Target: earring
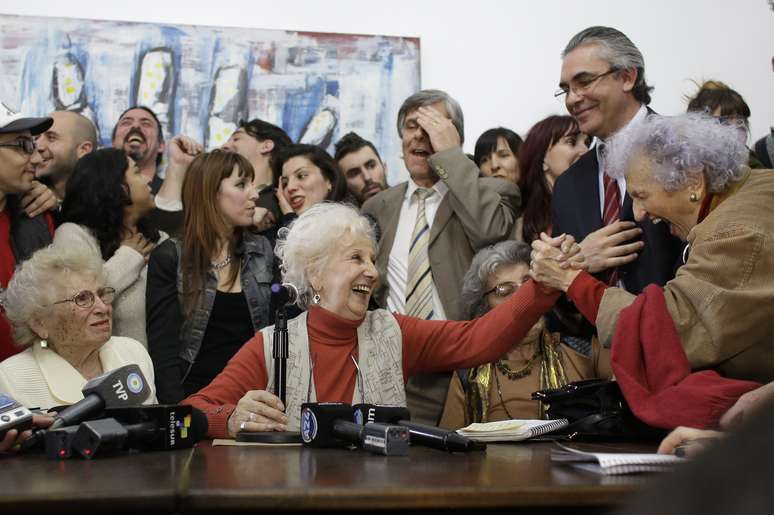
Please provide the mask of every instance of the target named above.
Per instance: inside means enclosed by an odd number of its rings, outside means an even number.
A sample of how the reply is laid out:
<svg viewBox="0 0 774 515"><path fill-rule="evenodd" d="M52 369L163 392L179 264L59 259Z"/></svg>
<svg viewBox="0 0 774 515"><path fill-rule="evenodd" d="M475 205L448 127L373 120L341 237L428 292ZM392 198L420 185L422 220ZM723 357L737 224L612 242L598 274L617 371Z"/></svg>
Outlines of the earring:
<svg viewBox="0 0 774 515"><path fill-rule="evenodd" d="M47 340L45 339L41 339L40 342L41 348L47 348L48 346Z"/></svg>
<svg viewBox="0 0 774 515"><path fill-rule="evenodd" d="M313 304L319 305L321 298L319 294L320 293L315 293L313 296L312 300Z"/></svg>
<svg viewBox="0 0 774 515"><path fill-rule="evenodd" d="M690 202L694 202L698 201L698 195L694 192L692 192L689 197Z"/></svg>

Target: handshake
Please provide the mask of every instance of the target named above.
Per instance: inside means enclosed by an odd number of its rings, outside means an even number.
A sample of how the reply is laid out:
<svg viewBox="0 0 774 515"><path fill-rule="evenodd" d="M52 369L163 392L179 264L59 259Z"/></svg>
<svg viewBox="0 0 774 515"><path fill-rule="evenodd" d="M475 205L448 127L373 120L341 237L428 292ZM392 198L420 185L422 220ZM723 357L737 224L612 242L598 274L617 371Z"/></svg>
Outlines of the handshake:
<svg viewBox="0 0 774 515"><path fill-rule="evenodd" d="M530 268L530 276L542 285L566 292L574 280L581 271L596 273L615 268L633 262L638 256L645 244L641 241L631 241L641 235L642 231L635 223L626 221L617 221L590 234L578 244L571 235L563 234L553 238L542 232L538 240L532 241L532 248Z"/></svg>

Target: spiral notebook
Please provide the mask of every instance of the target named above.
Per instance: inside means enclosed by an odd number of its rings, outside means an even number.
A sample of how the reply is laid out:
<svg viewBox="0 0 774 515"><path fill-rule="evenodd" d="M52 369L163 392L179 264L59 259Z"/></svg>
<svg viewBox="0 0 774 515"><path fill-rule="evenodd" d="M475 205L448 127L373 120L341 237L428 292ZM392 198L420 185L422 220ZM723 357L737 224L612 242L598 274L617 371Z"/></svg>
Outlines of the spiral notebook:
<svg viewBox="0 0 774 515"><path fill-rule="evenodd" d="M458 430L457 433L474 441L481 442L516 441L527 440L562 428L568 425L568 419L544 420L524 420L515 419L509 420L484 423L474 423Z"/></svg>
<svg viewBox="0 0 774 515"><path fill-rule="evenodd" d="M605 475L618 475L657 472L668 470L678 463L684 462L686 459L669 454L589 452L556 443L559 448L551 450L551 460L555 463L566 463L578 468Z"/></svg>

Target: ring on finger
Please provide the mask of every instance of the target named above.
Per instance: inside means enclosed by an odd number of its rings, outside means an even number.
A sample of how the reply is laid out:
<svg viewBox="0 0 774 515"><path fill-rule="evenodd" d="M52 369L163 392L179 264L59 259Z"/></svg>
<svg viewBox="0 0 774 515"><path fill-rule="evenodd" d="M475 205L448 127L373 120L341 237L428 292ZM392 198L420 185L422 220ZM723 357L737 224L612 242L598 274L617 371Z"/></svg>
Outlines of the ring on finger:
<svg viewBox="0 0 774 515"><path fill-rule="evenodd" d="M239 427L240 431L243 431L245 429L246 421L244 421L240 423Z"/></svg>

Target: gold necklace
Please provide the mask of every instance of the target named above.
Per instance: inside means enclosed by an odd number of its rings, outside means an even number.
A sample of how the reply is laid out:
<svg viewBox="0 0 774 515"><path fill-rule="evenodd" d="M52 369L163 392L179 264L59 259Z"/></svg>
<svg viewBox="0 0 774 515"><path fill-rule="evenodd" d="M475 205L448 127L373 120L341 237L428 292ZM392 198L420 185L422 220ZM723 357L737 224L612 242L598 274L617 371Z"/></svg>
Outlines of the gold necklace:
<svg viewBox="0 0 774 515"><path fill-rule="evenodd" d="M512 381L520 379L529 375L534 365L540 358L542 353L539 345L534 354L529 359L523 368L514 371L504 360L498 360L495 365L498 371L499 371L508 379Z"/></svg>

